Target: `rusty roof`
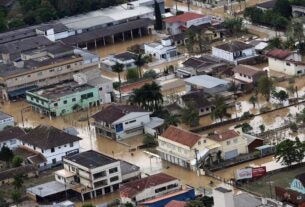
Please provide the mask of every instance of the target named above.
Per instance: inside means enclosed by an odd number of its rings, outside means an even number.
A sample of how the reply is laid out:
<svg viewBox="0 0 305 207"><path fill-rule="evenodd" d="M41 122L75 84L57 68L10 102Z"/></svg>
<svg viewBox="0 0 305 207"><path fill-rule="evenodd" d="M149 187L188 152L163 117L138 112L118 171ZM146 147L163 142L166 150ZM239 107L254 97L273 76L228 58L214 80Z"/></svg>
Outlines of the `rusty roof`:
<svg viewBox="0 0 305 207"><path fill-rule="evenodd" d="M292 54L292 52L287 50L278 49L274 49L266 53L266 56L269 57L282 60L286 59L286 58Z"/></svg>
<svg viewBox="0 0 305 207"><path fill-rule="evenodd" d="M138 89L140 88L146 84L151 84L153 81L150 79L145 79L143 80L142 80L135 82L124 85L120 87L122 93L130 93L134 91L132 90Z"/></svg>
<svg viewBox="0 0 305 207"><path fill-rule="evenodd" d="M186 12L180 15L169 17L164 19L163 21L168 23L181 22L186 22L196 19L204 17L205 15L200 14L191 12Z"/></svg>
<svg viewBox="0 0 305 207"><path fill-rule="evenodd" d="M207 138L212 139L212 140L220 142L223 141L234 138L240 136L240 135L237 131L233 130L230 130L220 133L208 136Z"/></svg>
<svg viewBox="0 0 305 207"><path fill-rule="evenodd" d="M256 75L257 73L264 72L258 68L254 67L255 66L245 65L238 65L234 68L233 69L234 72L244 74L250 76Z"/></svg>
<svg viewBox="0 0 305 207"><path fill-rule="evenodd" d="M185 145L191 148L192 147L202 138L200 135L196 134L191 132L174 126L170 126L163 132L161 136L172 141Z"/></svg>
<svg viewBox="0 0 305 207"><path fill-rule="evenodd" d="M186 207L187 205L187 204L185 201L181 201L174 200L170 201L167 205L166 203L165 207Z"/></svg>

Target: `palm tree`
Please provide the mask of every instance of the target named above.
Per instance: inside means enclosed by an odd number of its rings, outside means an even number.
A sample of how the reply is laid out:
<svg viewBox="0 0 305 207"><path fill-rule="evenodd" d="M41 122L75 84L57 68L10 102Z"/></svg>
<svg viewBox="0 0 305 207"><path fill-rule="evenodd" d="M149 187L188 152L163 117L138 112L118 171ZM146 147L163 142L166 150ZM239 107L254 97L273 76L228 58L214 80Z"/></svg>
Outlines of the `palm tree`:
<svg viewBox="0 0 305 207"><path fill-rule="evenodd" d="M142 54L138 54L137 58L136 59L134 64L137 66L139 72L139 76L141 79L142 75L142 70L141 72L142 67L146 64L146 60L145 56L144 58Z"/></svg>
<svg viewBox="0 0 305 207"><path fill-rule="evenodd" d="M123 72L124 66L124 65L117 62L116 63L113 67L112 70L118 74L119 85L118 90L119 88L120 101L121 103L121 80L120 73Z"/></svg>
<svg viewBox="0 0 305 207"><path fill-rule="evenodd" d="M213 119L220 119L221 123L222 122L224 117L227 116L228 116L227 109L228 107L223 96L219 95L215 95L213 103L214 107L212 110L211 117Z"/></svg>
<svg viewBox="0 0 305 207"><path fill-rule="evenodd" d="M180 124L181 122L178 115L174 114L169 114L165 117L164 122L164 127L165 129L169 127L171 125L178 126L179 122Z"/></svg>
<svg viewBox="0 0 305 207"><path fill-rule="evenodd" d="M19 190L23 185L24 181L23 177L25 177L21 174L19 174L15 176L14 179L13 184L16 190Z"/></svg>
<svg viewBox="0 0 305 207"><path fill-rule="evenodd" d="M249 98L249 101L253 106L254 109L257 102L257 97L256 96L252 96Z"/></svg>

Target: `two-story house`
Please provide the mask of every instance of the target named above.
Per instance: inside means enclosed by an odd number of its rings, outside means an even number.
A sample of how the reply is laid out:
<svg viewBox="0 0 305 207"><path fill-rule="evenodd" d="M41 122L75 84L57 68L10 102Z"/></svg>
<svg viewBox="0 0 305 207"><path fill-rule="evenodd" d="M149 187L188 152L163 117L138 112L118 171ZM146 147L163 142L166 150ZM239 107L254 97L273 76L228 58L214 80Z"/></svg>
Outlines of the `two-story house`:
<svg viewBox="0 0 305 207"><path fill-rule="evenodd" d="M233 42L229 42L218 45L212 47L212 55L230 62L236 65L241 61L243 61L251 59L257 56L255 51L255 47L253 45L238 41L231 41Z"/></svg>
<svg viewBox="0 0 305 207"><path fill-rule="evenodd" d="M113 104L108 106L92 116L94 120L94 124L97 134L111 138L117 140L123 139L143 133L145 124L150 122L151 120L150 116L151 112L146 111L138 107L130 105L117 105Z"/></svg>
<svg viewBox="0 0 305 207"><path fill-rule="evenodd" d="M0 150L4 145L12 150L16 148L20 145L20 142L18 138L24 135L25 135L25 133L21 128L17 127L10 127L10 128L0 131Z"/></svg>
<svg viewBox="0 0 305 207"><path fill-rule="evenodd" d="M210 95L206 94L201 90L195 90L197 91L192 91L182 96L181 95L181 100L182 100L180 105L183 107L185 107L188 103L192 103L194 108L195 107L198 111L200 116L206 115L211 113L213 105L210 97L211 97Z"/></svg>
<svg viewBox="0 0 305 207"><path fill-rule="evenodd" d="M203 136L185 130L174 126L170 126L158 137L158 141L159 145L157 149L162 159L172 163L183 167L188 169L195 170L197 169L197 165L201 159L207 156L208 153L217 153L218 149L221 146L213 140L205 138Z"/></svg>
<svg viewBox="0 0 305 207"><path fill-rule="evenodd" d="M35 128L25 135L18 138L21 142L20 147L29 151L34 151L40 154L44 157L44 162L40 163L37 167L41 170L47 169L56 166L60 165L62 162L62 158L66 156L71 154L75 154L79 153L80 146L79 142L81 138L67 133L62 130L56 128L52 126L40 125ZM28 161L32 163L34 162L29 156Z"/></svg>
<svg viewBox="0 0 305 207"><path fill-rule="evenodd" d="M137 206L140 203L152 198L156 198L165 195L167 195L173 192L178 191L182 188L181 181L176 178L168 175L164 173L159 173L150 176L121 185L119 190L122 203L131 203Z"/></svg>
<svg viewBox="0 0 305 207"><path fill-rule="evenodd" d="M294 76L295 75L301 75L305 73L305 62L301 60L303 59L302 58L301 54L298 53L280 49L275 49L265 53L268 58L269 71L270 70L280 72L285 74Z"/></svg>
<svg viewBox="0 0 305 207"><path fill-rule="evenodd" d="M229 130L221 133L217 133L213 135L207 136L207 138L216 142L221 146L218 150L222 151L222 156L225 160L234 158L240 154L248 153L248 143L247 138L245 138L242 134L237 131L233 130Z"/></svg>
<svg viewBox="0 0 305 207"><path fill-rule="evenodd" d="M81 193L82 200L87 198L91 198L106 194L114 191L118 189L119 185L122 181L122 176L120 164L120 161L98 152L96 151L90 150L75 155L67 156L63 158L63 163L64 169L59 171L55 172L55 177L56 181L67 185L67 187Z"/></svg>

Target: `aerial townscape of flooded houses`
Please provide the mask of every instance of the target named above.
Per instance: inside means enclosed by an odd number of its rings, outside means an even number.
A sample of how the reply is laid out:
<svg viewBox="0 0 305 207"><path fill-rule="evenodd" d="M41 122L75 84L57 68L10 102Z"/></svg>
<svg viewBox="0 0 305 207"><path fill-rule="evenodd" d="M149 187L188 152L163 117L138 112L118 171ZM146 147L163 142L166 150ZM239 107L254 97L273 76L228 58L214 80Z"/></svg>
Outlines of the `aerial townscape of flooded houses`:
<svg viewBox="0 0 305 207"><path fill-rule="evenodd" d="M18 206L83 207L289 207L305 207L305 0L299 0L144 0L65 0L61 1L41 0L0 0L0 207Z"/></svg>

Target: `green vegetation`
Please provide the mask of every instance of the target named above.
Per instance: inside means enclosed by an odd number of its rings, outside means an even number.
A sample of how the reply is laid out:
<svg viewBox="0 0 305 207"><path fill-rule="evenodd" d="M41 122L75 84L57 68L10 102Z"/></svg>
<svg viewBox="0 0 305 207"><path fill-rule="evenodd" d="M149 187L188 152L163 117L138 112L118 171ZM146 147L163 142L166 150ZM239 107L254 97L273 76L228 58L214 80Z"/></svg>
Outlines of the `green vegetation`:
<svg viewBox="0 0 305 207"><path fill-rule="evenodd" d="M289 98L289 96L287 92L283 90L278 91L280 92L274 91L272 93L273 97L277 99L282 103Z"/></svg>
<svg viewBox="0 0 305 207"><path fill-rule="evenodd" d="M213 102L214 108L212 109L211 118L215 120L216 119L220 119L221 123L222 122L224 117L229 116L229 114L227 112L228 107L226 103L225 102L225 98L223 96L219 95L215 95Z"/></svg>
<svg viewBox="0 0 305 207"><path fill-rule="evenodd" d="M240 33L241 31L242 33L242 21L243 19L238 17L234 17L236 18L225 19L224 23L224 27L229 30L231 34L236 35Z"/></svg>
<svg viewBox="0 0 305 207"><path fill-rule="evenodd" d="M186 102L186 107L182 109L182 114L181 118L182 122L192 127L198 126L199 124L199 112L197 108L198 107L195 107L193 102L188 102L187 104Z"/></svg>
<svg viewBox="0 0 305 207"><path fill-rule="evenodd" d="M123 64L117 63L113 66L113 72L116 72L118 76L118 81L119 79L118 84L118 86L113 88L117 89L115 88L119 89L120 99L120 103L121 101L121 89L120 91L121 83L121 78L120 73L123 72L123 66L124 68Z"/></svg>
<svg viewBox="0 0 305 207"><path fill-rule="evenodd" d="M161 14L160 7L156 0L154 1L154 5L155 19L156 17L155 24L155 30L160 31L163 29L163 25L162 18Z"/></svg>
<svg viewBox="0 0 305 207"><path fill-rule="evenodd" d="M153 135L146 134L143 139L143 144L147 147L154 147L158 145L158 143L156 137L152 136Z"/></svg>
<svg viewBox="0 0 305 207"><path fill-rule="evenodd" d="M10 163L12 160L14 156L13 152L8 147L4 146L1 148L0 155L0 160L6 162L6 163L9 168Z"/></svg>
<svg viewBox="0 0 305 207"><path fill-rule="evenodd" d="M164 123L164 127L165 129L169 127L170 125L177 126L179 126L177 125L181 122L179 116L175 114L171 114L169 113L165 116Z"/></svg>
<svg viewBox="0 0 305 207"><path fill-rule="evenodd" d="M13 167L17 167L21 166L21 165L23 161L23 159L22 158L18 156L14 156L12 160L12 165Z"/></svg>
<svg viewBox="0 0 305 207"><path fill-rule="evenodd" d="M157 77L157 73L153 70L152 69L148 71L147 71L143 74L143 78L148 78L155 79Z"/></svg>
<svg viewBox="0 0 305 207"><path fill-rule="evenodd" d="M137 69L135 68L132 68L128 69L126 74L126 78L128 82L136 82L139 78L139 74Z"/></svg>
<svg viewBox="0 0 305 207"><path fill-rule="evenodd" d="M259 78L258 87L259 94L260 92L266 99L266 101L269 101L270 97L270 94L273 89L273 81L269 78L266 76Z"/></svg>

